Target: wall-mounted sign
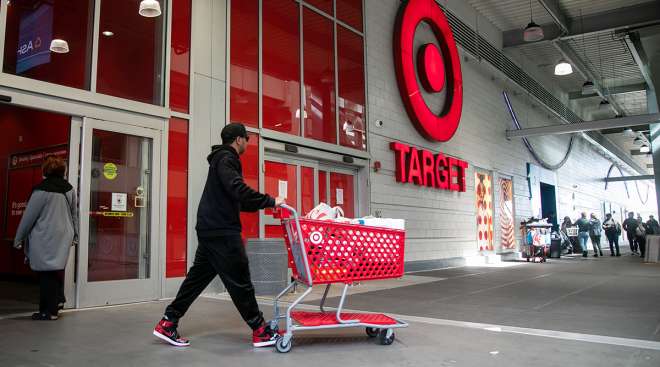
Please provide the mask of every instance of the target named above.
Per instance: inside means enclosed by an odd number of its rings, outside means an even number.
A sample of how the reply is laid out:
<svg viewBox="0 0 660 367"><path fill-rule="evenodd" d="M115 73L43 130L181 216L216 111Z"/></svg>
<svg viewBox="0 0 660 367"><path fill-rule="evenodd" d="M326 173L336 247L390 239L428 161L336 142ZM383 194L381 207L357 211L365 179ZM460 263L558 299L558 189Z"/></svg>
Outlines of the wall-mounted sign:
<svg viewBox="0 0 660 367"><path fill-rule="evenodd" d="M395 152L396 168L396 181L403 183L410 183L421 186L425 186L445 190L462 192L466 192L466 184L465 180L468 163L462 160L439 153L435 154L430 151L422 149L418 149L398 142L392 142L389 147Z"/></svg>
<svg viewBox="0 0 660 367"><path fill-rule="evenodd" d="M440 6L433 0L409 0L402 3L397 17L394 35L394 60L400 94L409 116L421 134L429 140L448 141L457 130L460 121L463 100L462 79L459 54L450 27ZM417 78L418 74L425 91L430 94L437 94L446 89L446 99L442 113L437 116L426 104ZM417 28L423 22L428 23L436 38L438 47L435 43L427 43L415 50L415 36Z"/></svg>

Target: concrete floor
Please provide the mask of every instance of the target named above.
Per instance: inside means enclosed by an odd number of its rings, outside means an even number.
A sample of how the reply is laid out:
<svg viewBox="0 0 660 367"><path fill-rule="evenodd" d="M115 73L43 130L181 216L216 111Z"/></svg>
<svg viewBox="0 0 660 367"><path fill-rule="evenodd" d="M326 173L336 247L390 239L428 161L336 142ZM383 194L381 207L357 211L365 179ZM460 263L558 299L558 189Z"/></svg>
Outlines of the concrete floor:
<svg viewBox="0 0 660 367"><path fill-rule="evenodd" d="M352 295L347 306L352 309L394 313L410 322L410 328L396 331L397 339L392 346L381 346L366 338L362 329L297 334L293 350L283 356L272 349L255 349L251 347L249 333L230 302L222 296L197 300L181 324L180 332L193 340L190 348L175 348L162 344L149 334L167 302L158 302L66 312L60 320L53 322L32 322L25 317L0 320L3 333L3 346L0 350L0 366L218 366L311 365L315 367L334 366L602 366L660 366L660 264L642 264L639 258L628 257L612 258L553 260L546 264L529 264L500 268L455 268L415 274L400 281L373 287L367 292ZM269 315L270 308L264 304L264 310Z"/></svg>

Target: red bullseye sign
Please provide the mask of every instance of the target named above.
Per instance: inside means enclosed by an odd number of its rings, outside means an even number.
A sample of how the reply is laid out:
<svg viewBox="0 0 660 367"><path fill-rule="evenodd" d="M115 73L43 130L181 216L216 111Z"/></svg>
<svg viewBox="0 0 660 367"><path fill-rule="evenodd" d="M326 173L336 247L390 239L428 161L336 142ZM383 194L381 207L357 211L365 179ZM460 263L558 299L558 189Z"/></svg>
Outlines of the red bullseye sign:
<svg viewBox="0 0 660 367"><path fill-rule="evenodd" d="M432 0L409 0L401 5L396 24L394 42L394 57L399 89L408 114L421 134L429 139L443 142L451 139L459 125L462 109L463 96L460 60L454 39L448 23L440 7ZM433 44L424 44L417 52L417 70L414 60L415 51L414 44L416 29L421 22L425 22L429 25L436 37L440 46L440 50ZM443 110L439 116L434 114L424 100L417 79L417 72L424 88L428 93L438 93L447 87L446 100Z"/></svg>

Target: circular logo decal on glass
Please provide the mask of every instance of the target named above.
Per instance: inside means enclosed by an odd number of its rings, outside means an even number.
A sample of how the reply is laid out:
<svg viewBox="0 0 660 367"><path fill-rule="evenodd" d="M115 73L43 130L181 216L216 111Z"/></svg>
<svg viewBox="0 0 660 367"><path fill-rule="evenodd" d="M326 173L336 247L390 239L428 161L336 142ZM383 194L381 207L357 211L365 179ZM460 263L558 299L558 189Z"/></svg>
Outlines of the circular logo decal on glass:
<svg viewBox="0 0 660 367"><path fill-rule="evenodd" d="M451 30L443 12L434 0L410 0L402 4L397 18L394 41L394 56L398 85L407 113L421 134L428 139L444 142L449 140L457 130L461 118L463 95L460 59ZM425 102L417 77L418 73L422 86L426 92L433 94L446 90L446 99L444 107L440 115L436 115ZM439 47L432 43L427 43L415 51L414 42L417 28L421 22L427 22L436 38ZM417 55L417 64L414 60Z"/></svg>

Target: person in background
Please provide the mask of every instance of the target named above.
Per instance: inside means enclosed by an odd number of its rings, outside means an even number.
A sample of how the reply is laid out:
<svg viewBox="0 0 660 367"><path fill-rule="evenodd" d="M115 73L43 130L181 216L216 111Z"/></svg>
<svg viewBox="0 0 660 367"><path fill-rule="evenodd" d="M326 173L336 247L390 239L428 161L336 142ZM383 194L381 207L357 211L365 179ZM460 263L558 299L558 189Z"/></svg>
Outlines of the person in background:
<svg viewBox="0 0 660 367"><path fill-rule="evenodd" d="M39 312L32 314L32 320L57 320L59 309L63 308L65 302L64 293L64 271L69 255L70 247L77 242L78 234L78 217L76 192L65 178L66 168L65 160L49 155L42 166L44 180L34 188L28 202L15 235L14 248L24 248L31 269L37 273L40 286L40 293Z"/></svg>
<svg viewBox="0 0 660 367"><path fill-rule="evenodd" d="M630 212L627 219L623 223L623 229L625 230L626 234L632 254L633 255L638 254L638 245L636 241L636 236L635 232L638 225L638 223L634 216L634 212Z"/></svg>
<svg viewBox="0 0 660 367"><path fill-rule="evenodd" d="M646 223L647 234L653 234L660 235L660 223L655 219L653 215L649 215L649 219Z"/></svg>
<svg viewBox="0 0 660 367"><path fill-rule="evenodd" d="M568 229L569 227L573 227L573 224L570 218L571 217L565 216L562 223L560 227L561 236L567 240L568 242L568 250L567 254L571 254L575 252L575 245L572 238L568 235Z"/></svg>
<svg viewBox="0 0 660 367"><path fill-rule="evenodd" d="M591 226L590 222L587 218L586 212L581 212L581 218L576 221L574 225L578 226L578 239L582 252L582 257L588 257L588 250L587 243L589 239L590 228Z"/></svg>
<svg viewBox="0 0 660 367"><path fill-rule="evenodd" d="M612 256L621 256L618 241L620 233L620 225L616 222L612 216L612 214L608 213L603 223L602 227L604 230L609 243L610 251Z"/></svg>
<svg viewBox="0 0 660 367"><path fill-rule="evenodd" d="M646 241L646 234L647 232L646 225L642 220L638 220L638 224L635 230L635 238L639 248L640 257L643 258L645 257Z"/></svg>
<svg viewBox="0 0 660 367"><path fill-rule="evenodd" d="M594 257L603 256L603 255L600 243L601 239L602 228L601 223L594 213L591 213L590 218L590 236L594 251Z"/></svg>

